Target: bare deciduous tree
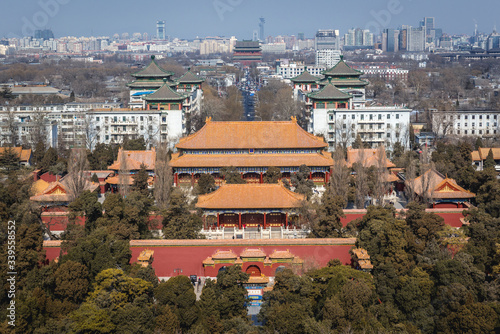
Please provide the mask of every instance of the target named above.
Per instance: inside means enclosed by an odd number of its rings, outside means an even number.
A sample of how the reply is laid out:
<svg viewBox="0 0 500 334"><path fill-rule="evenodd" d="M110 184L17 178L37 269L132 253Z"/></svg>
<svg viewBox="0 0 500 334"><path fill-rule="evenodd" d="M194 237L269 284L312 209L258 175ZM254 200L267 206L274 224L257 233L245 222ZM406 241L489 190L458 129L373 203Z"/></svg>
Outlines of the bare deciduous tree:
<svg viewBox="0 0 500 334"><path fill-rule="evenodd" d="M156 149L155 175L154 194L156 202L157 207L161 210L167 208L169 202L171 189L172 185L172 170L170 166L170 159L168 149L168 143L161 143Z"/></svg>
<svg viewBox="0 0 500 334"><path fill-rule="evenodd" d="M68 162L68 174L66 177L66 185L68 189L68 193L71 201L77 198L85 189L87 185L88 179L88 175L85 175L89 168L89 164L87 158L86 149L71 149L70 156Z"/></svg>
<svg viewBox="0 0 500 334"><path fill-rule="evenodd" d="M128 196L129 188L130 188L129 181L130 177L128 168L127 167L127 159L125 151L122 149L119 151L118 158L120 166L118 178L119 193L124 197Z"/></svg>
<svg viewBox="0 0 500 334"><path fill-rule="evenodd" d="M368 182L368 175L366 166L364 164L366 157L364 149L360 149L359 152L357 161L353 164L353 168L355 173L356 204L356 208L364 208L365 200L367 195L369 191Z"/></svg>
<svg viewBox="0 0 500 334"><path fill-rule="evenodd" d="M347 204L348 196L350 171L346 164L345 157L343 149L338 145L333 155L334 164L332 170L330 181L330 190L334 196L341 196Z"/></svg>
<svg viewBox="0 0 500 334"><path fill-rule="evenodd" d="M377 158L376 163L376 170L375 177L374 192L373 196L376 201L376 205L382 205L384 196L388 190L388 184L389 172L387 168L387 161L386 152L384 146L380 146L377 150L376 157Z"/></svg>

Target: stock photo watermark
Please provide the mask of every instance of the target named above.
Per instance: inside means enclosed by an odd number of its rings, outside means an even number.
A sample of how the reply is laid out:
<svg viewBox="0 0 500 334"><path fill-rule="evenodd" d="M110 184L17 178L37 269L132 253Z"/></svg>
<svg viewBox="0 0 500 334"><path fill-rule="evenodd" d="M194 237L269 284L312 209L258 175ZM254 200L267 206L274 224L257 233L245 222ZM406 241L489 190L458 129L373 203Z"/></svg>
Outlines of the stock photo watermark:
<svg viewBox="0 0 500 334"><path fill-rule="evenodd" d="M14 37L19 38L23 36L33 36L35 31L35 30L44 29L49 24L50 20L59 14L61 6L68 4L72 0L39 0L37 4L39 8L31 17L23 16L21 19L22 26L21 27L21 32L22 36L19 36L13 33L11 33L9 37L14 38Z"/></svg>
<svg viewBox="0 0 500 334"><path fill-rule="evenodd" d="M7 308L7 313L8 325L14 327L16 320L16 306L15 302L16 290L16 278L17 274L16 269L16 228L15 221L8 221L8 230L7 253L7 285L8 283L7 296L10 301Z"/></svg>
<svg viewBox="0 0 500 334"><path fill-rule="evenodd" d="M235 7L243 3L243 0L214 0L213 2L213 6L218 16L221 21L224 21L224 17L226 13L231 12L235 9Z"/></svg>
<svg viewBox="0 0 500 334"><path fill-rule="evenodd" d="M412 0L388 0L387 4L385 8L380 10L371 10L370 14L373 19L366 24L365 29L375 32L379 31L389 26L394 16L401 14L404 10L404 3L412 2Z"/></svg>

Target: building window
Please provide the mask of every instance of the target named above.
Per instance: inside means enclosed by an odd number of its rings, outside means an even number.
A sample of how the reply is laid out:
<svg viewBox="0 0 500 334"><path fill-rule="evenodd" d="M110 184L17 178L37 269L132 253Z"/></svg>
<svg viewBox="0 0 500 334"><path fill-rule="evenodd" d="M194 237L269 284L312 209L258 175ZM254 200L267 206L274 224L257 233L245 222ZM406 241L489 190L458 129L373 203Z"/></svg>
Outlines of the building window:
<svg viewBox="0 0 500 334"><path fill-rule="evenodd" d="M378 135L379 140L380 139L382 138L382 134L380 132Z"/></svg>
<svg viewBox="0 0 500 334"><path fill-rule="evenodd" d="M465 115L464 118L466 121L468 119L468 115Z"/></svg>
<svg viewBox="0 0 500 334"><path fill-rule="evenodd" d="M471 116L473 120L475 119L475 115L473 115Z"/></svg>
<svg viewBox="0 0 500 334"><path fill-rule="evenodd" d="M482 134L482 130L479 130L479 134L481 135Z"/></svg>
<svg viewBox="0 0 500 334"><path fill-rule="evenodd" d="M464 134L467 135L468 134L468 130L464 130Z"/></svg>
<svg viewBox="0 0 500 334"><path fill-rule="evenodd" d="M475 134L475 130L471 130L471 134Z"/></svg>
<svg viewBox="0 0 500 334"><path fill-rule="evenodd" d="M382 124L378 124L378 129L382 129Z"/></svg>
<svg viewBox="0 0 500 334"><path fill-rule="evenodd" d="M343 129L346 129L347 128L345 123L344 125L343 123Z"/></svg>
<svg viewBox="0 0 500 334"><path fill-rule="evenodd" d="M480 122L479 125L479 127L482 127L482 122Z"/></svg>
<svg viewBox="0 0 500 334"><path fill-rule="evenodd" d="M117 122L117 118L118 120L117 116L114 116L114 122Z"/></svg>
<svg viewBox="0 0 500 334"><path fill-rule="evenodd" d="M399 114L396 114L396 119L399 119Z"/></svg>
<svg viewBox="0 0 500 334"><path fill-rule="evenodd" d="M368 115L370 116L369 119L372 120L373 120L373 114Z"/></svg>
<svg viewBox="0 0 500 334"><path fill-rule="evenodd" d="M329 117L329 121L333 121L334 120L333 115L330 114Z"/></svg>
<svg viewBox="0 0 500 334"><path fill-rule="evenodd" d="M382 115L380 114L378 114L378 120L381 120L382 119Z"/></svg>
<svg viewBox="0 0 500 334"><path fill-rule="evenodd" d="M479 119L482 120L482 115L479 115Z"/></svg>
<svg viewBox="0 0 500 334"><path fill-rule="evenodd" d="M390 138L391 136L391 134L389 133L387 133L387 138Z"/></svg>
<svg viewBox="0 0 500 334"><path fill-rule="evenodd" d="M343 117L343 118L345 121L347 117L348 116L344 114Z"/></svg>
<svg viewBox="0 0 500 334"><path fill-rule="evenodd" d="M143 119L143 116L140 116L140 120L142 123Z"/></svg>
<svg viewBox="0 0 500 334"><path fill-rule="evenodd" d="M355 116L356 115L352 114L352 120L355 120Z"/></svg>
<svg viewBox="0 0 500 334"><path fill-rule="evenodd" d="M96 121L99 122L100 121L100 117L96 117Z"/></svg>
<svg viewBox="0 0 500 334"><path fill-rule="evenodd" d="M468 123L464 123L464 126L467 127L468 127Z"/></svg>
<svg viewBox="0 0 500 334"><path fill-rule="evenodd" d="M389 120L391 116L390 114L387 114L387 119Z"/></svg>
<svg viewBox="0 0 500 334"><path fill-rule="evenodd" d="M126 120L126 117L124 115L122 118L123 122L127 121Z"/></svg>
<svg viewBox="0 0 500 334"><path fill-rule="evenodd" d="M459 115L458 115L457 118L459 121L461 116Z"/></svg>
<svg viewBox="0 0 500 334"><path fill-rule="evenodd" d="M457 134L460 135L460 130L457 130Z"/></svg>

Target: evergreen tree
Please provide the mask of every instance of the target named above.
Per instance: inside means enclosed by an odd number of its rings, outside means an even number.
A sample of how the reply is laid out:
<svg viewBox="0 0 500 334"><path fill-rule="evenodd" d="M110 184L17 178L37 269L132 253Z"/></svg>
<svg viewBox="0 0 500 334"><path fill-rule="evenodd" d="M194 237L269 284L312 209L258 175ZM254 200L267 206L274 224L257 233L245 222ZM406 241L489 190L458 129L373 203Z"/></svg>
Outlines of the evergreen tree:
<svg viewBox="0 0 500 334"><path fill-rule="evenodd" d="M85 230L89 233L94 229L97 221L102 215L102 207L98 200L98 196L96 192L90 192L88 189L78 196L74 201L69 204L70 214L70 219L74 221L78 216L84 216L85 222Z"/></svg>
<svg viewBox="0 0 500 334"><path fill-rule="evenodd" d="M299 166L299 171L291 176L291 183L295 188L295 193L300 193L306 195L307 199L310 199L313 193L312 189L314 186L314 182L310 178L311 172L310 168L305 165Z"/></svg>
<svg viewBox="0 0 500 334"><path fill-rule="evenodd" d="M242 177L240 172L238 171L236 167L232 166L228 167L225 167L221 169L221 174L224 178L227 184L245 184L246 182Z"/></svg>
<svg viewBox="0 0 500 334"><path fill-rule="evenodd" d="M146 165L142 163L140 166L140 170L135 174L132 176L133 180L133 189L136 191L147 192L148 188L148 180L149 176Z"/></svg>
<svg viewBox="0 0 500 334"><path fill-rule="evenodd" d="M484 162L483 169L493 168L496 166L496 162L495 162L492 149L490 149L486 158Z"/></svg>
<svg viewBox="0 0 500 334"><path fill-rule="evenodd" d="M341 236L342 232L342 224L340 220L344 216L342 208L346 205L343 198L339 196L334 196L330 190L326 190L323 195L321 205L317 211L317 218L313 225L312 231L311 232L312 236L319 238L336 238Z"/></svg>
<svg viewBox="0 0 500 334"><path fill-rule="evenodd" d="M264 183L276 184L281 178L282 177L281 170L277 167L272 166L271 168L270 166L264 175Z"/></svg>
<svg viewBox="0 0 500 334"><path fill-rule="evenodd" d="M357 134L356 138L352 145L352 148L355 149L360 149L364 148L364 144L361 138L360 134Z"/></svg>
<svg viewBox="0 0 500 334"><path fill-rule="evenodd" d="M216 188L215 181L214 177L210 174L201 174L200 178L198 179L197 188L196 192L200 195L206 194L211 192L215 190Z"/></svg>
<svg viewBox="0 0 500 334"><path fill-rule="evenodd" d="M7 171L11 171L16 170L20 168L20 158L11 147L6 147L0 154L0 167Z"/></svg>
<svg viewBox="0 0 500 334"><path fill-rule="evenodd" d="M50 147L45 153L39 167L43 172L47 172L50 168L55 166L58 160L58 156L56 151L54 148Z"/></svg>

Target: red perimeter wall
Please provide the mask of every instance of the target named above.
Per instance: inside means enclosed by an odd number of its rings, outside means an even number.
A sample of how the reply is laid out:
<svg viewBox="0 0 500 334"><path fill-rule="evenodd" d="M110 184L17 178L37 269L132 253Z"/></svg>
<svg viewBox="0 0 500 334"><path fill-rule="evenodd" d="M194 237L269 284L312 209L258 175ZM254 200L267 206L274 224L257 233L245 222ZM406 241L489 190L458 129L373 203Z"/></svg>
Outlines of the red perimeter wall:
<svg viewBox="0 0 500 334"><path fill-rule="evenodd" d="M460 227L464 224L459 219L464 218L463 211L467 209L455 208L434 208L432 209L426 209L426 212L434 213L443 218L445 223L446 224L453 227ZM344 210L345 217L340 219L344 227L350 222L356 219L361 218L366 214L366 210Z"/></svg>
<svg viewBox="0 0 500 334"><path fill-rule="evenodd" d="M348 238L344 239L301 239L279 240L275 239L267 240L135 240L131 241L131 247L132 254L131 263L136 262L141 250L150 249L154 251L152 265L158 277L169 277L180 275L216 276L218 269L222 266L231 264L217 264L215 268L211 268L205 273L202 261L211 256L218 250L231 250L239 256L246 248L261 248L268 256L276 250L287 250L304 261L304 266L309 267L313 266L322 267L326 266L329 260L337 258L347 265L351 265L351 257L348 251L354 247L355 238ZM44 245L47 260L51 261L60 255L60 241L45 241ZM274 276L276 267L283 264L274 264L270 267L265 267L262 262L245 262L242 269L245 270L250 264L257 264L267 276Z"/></svg>

